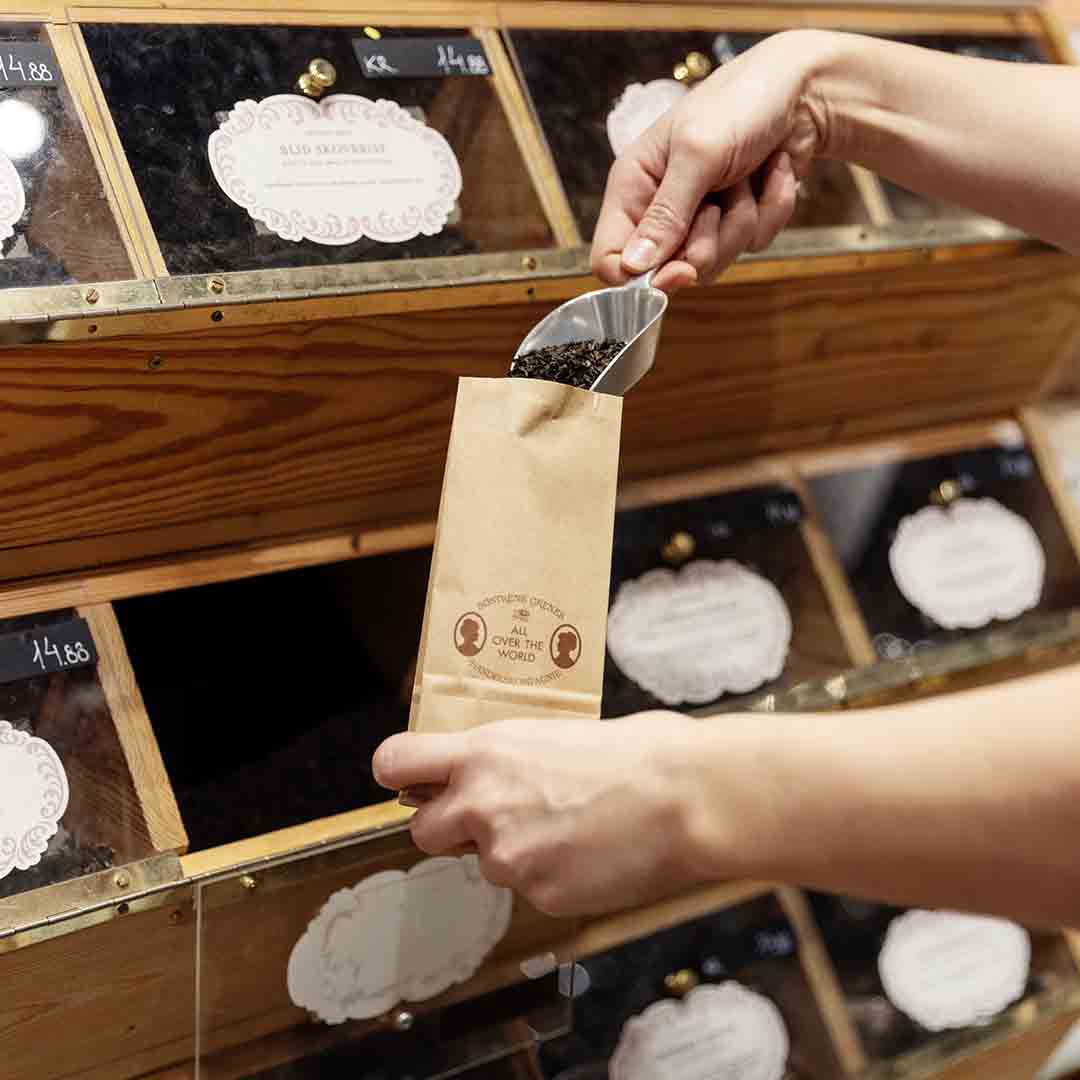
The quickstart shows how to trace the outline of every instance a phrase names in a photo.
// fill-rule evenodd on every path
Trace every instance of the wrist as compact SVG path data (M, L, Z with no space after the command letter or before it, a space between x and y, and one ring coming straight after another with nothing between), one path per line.
M881 86L878 74L884 62L877 54L882 43L870 37L840 32L802 30L790 32L800 37L798 46L802 71L802 88L798 108L811 118L817 133L817 156L856 162L864 155L864 144L873 127L866 121L880 109Z
M692 752L686 754L681 780L676 787L681 796L684 858L699 880L772 879L780 874L785 858L782 847L789 831L786 818L789 802L780 779L786 771L781 759L788 751L774 716L731 714L694 722L697 728Z

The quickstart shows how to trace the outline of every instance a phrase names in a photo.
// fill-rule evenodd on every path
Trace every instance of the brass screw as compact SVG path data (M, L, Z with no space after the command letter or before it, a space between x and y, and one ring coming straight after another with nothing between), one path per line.
M219 277L215 277L210 279L207 286L209 291L214 294L220 294L225 291L226 285L225 280Z
M100 294L97 288L90 287L85 294L85 299L88 304L96 304L100 298Z
M254 891L257 887L257 881L255 877L251 875L244 875L241 879L241 886L247 891Z
M944 507L956 499L963 493L960 485L956 480L948 479L940 483L931 494L931 501Z
M120 871L114 875L114 885L120 889L127 889L131 883L129 874L125 871Z
M692 535L684 531L680 531L672 536L662 550L662 555L665 561L674 565L680 565L690 559L696 551L696 541Z
M329 61L322 58L316 58L309 63L308 73L316 86L326 89L334 85L337 79L336 67Z
M163 366L164 360L160 355L154 355L148 360L147 365L150 370L158 370Z
M181 909L174 909L170 914L170 922L174 925L180 924L183 920L183 914Z
M694 51L688 54L684 62L690 78L696 81L706 78L712 71L713 65L709 58L703 53Z
M525 270L534 271L537 267L537 259L531 255L527 255L522 258L522 266Z
M337 80L337 70L331 62L322 58L316 58L309 63L307 71L301 75L296 85L300 91L311 98L319 98L327 89L335 84Z
M843 701L847 695L847 682L844 676L835 676L827 681L824 687L828 695L835 701Z
M693 971L688 968L665 976L664 983L665 989L674 996L683 997L700 984L699 976Z
M689 66L685 63L678 63L673 70L673 75L675 79L681 83L687 82L690 78Z

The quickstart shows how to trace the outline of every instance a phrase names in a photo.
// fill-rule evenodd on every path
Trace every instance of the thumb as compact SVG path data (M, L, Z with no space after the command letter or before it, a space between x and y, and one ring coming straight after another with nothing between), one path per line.
M698 210L710 187L704 163L691 154L676 152L671 159L653 198L623 250L622 265L629 273L640 274L664 263L683 246Z
M372 763L375 780L384 788L397 791L422 785L443 786L449 782L453 770L458 767L463 757L465 733L444 734L399 733L385 740L376 751Z

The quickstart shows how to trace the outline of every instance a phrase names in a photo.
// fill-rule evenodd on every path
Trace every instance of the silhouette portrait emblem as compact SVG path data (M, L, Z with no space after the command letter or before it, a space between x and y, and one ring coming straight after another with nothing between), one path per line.
M568 624L563 624L557 628L552 636L550 646L552 659L556 666L565 670L573 667L579 660L581 653L581 640L580 635L576 628Z
M480 653L486 644L487 636L487 628L484 619L478 614L474 612L468 612L460 617L455 626L454 633L454 645L458 652L465 657L473 657Z

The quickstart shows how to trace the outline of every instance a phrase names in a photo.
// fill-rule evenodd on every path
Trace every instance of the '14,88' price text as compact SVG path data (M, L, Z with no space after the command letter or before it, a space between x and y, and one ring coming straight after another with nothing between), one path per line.
M89 662L92 656L84 642L65 643L61 646L51 643L47 635L40 639L34 639L34 652L33 661L42 671L57 670Z

